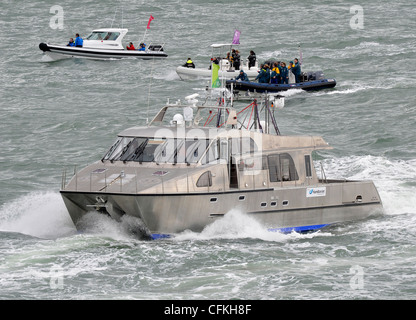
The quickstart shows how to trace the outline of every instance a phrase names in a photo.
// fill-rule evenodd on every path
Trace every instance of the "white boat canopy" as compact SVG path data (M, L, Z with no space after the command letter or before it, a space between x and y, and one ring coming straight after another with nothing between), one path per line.
M238 46L238 44L228 43L220 43L218 44L211 44L211 47L214 48L219 48L231 46Z

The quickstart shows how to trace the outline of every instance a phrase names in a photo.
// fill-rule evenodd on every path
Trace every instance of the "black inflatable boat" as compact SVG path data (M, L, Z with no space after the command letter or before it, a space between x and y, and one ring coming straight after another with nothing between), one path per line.
M300 76L302 81L298 83L282 84L261 83L248 81L232 80L226 80L226 88L230 88L233 83L233 91L246 91L253 92L262 93L266 92L271 93L289 90L290 89L301 89L309 91L326 89L336 87L336 79L325 79L321 70L316 72L312 72L304 73Z

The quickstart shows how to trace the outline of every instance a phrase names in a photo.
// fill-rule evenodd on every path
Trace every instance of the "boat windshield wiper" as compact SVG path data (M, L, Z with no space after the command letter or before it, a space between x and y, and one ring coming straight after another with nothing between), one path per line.
M143 152L144 147L149 139L146 139L142 140L142 138L135 138L126 146L127 150L123 150L123 152L119 159L125 163L127 161L133 161L137 156Z
M143 154L144 150L146 147L149 141L149 139L146 139L146 140L142 142L138 148L137 147L131 159L133 161L137 161L138 158Z
M111 160L124 160L122 158L129 149L130 146L134 140L131 140L128 144L124 146L120 154L117 158L117 159L115 157Z

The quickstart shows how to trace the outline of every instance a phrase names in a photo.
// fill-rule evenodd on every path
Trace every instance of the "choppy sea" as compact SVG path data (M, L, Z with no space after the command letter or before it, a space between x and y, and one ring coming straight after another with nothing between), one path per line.
M121 1L17 1L3 0L0 5L0 175L0 300L67 300L120 299L135 300L412 300L416 298L416 36L416 7L415 2L374 0L362 2L316 1L290 3L282 1ZM322 135L335 149L316 154L315 162L323 165L328 178L373 179L381 197L385 212L381 217L335 226L310 234L284 234L267 232L264 227L242 212L232 211L199 233L184 232L173 238L154 241L141 241L129 234L117 223L101 215L92 216L89 231L81 234L76 231L59 193L63 168L82 167L101 158L122 129L144 123L149 111L152 115L169 99L182 99L206 86L204 80L182 81L175 72L176 67L191 57L197 66L209 65L211 43L231 42L235 28L241 30L240 50L244 58L254 49L260 62L272 57L289 62L302 51L303 71L323 70L326 76L338 80L335 89L316 92L287 91L284 109L279 110L277 120L281 134L301 134ZM38 47L40 42L66 43L77 32L85 37L92 29L111 26L129 28L125 41L137 43L143 38L150 14L155 18L146 33L146 40L164 42L168 58L162 61L129 60L101 61L70 59L53 62L46 61ZM63 13L58 18L55 6Z

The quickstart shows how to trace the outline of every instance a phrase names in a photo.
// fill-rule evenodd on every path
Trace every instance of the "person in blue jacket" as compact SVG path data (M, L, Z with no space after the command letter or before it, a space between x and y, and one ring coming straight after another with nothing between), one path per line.
M270 79L270 74L269 67L266 63L265 65L262 65L261 69L255 80L258 80L259 83L269 83Z
M288 84L289 79L288 75L289 76L288 70L286 66L285 62L281 62L280 64L281 68L280 69L281 83L284 84Z
M272 71L271 74L271 78L270 83L275 84L280 84L281 81L280 68L279 62L275 62L273 65Z
M68 46L72 47L76 45L75 44L73 37L72 39L71 37L67 45Z
M83 45L83 39L79 36L78 32L76 35L75 44L76 47L82 47Z
M142 42L137 50L140 51L145 51L146 47L146 46L147 45Z
M246 73L241 69L239 74L235 79L235 80L248 81L249 81L249 79Z
M296 83L299 83L300 81L301 67L297 58L295 58L294 61L294 63L291 68L292 73L294 74Z

